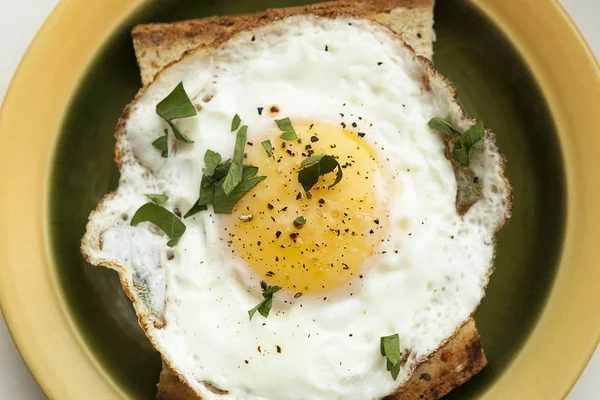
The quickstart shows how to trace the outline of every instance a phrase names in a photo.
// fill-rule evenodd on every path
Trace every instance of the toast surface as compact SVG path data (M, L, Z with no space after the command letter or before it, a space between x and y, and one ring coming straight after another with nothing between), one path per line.
M373 19L402 34L405 41L420 55L431 59L433 52L432 46L434 41L433 22L433 0L387 0L353 1L344 0L308 6L283 9L274 9L261 13L199 19L166 24L153 24L139 25L131 31L143 85L150 83L158 71L170 63L180 58L183 53L200 45L209 44L223 39L233 32L286 16L305 13L315 13L325 15L345 13ZM473 319L471 318L457 331L456 335L415 370L407 382L395 393L387 397L388 400L399 399L438 399L465 382L480 371L487 363ZM182 384L178 378L164 363L158 386L157 400L194 400L200 398L186 385Z
M377 21L402 34L405 42L411 46L417 54L431 59L433 53L432 46L434 40L433 21L433 0L342 0L299 7L280 9L271 9L261 13L226 16L220 16L170 23L162 23L138 25L132 30L132 35L136 57L141 73L142 85L150 84L157 72L168 64L180 58L183 53L200 45L205 45L224 39L230 34L250 27L267 23L275 19L300 14L312 13L320 15L350 14Z

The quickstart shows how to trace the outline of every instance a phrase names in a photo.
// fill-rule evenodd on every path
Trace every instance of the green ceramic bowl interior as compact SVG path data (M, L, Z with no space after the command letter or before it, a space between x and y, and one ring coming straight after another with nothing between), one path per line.
M565 187L560 150L552 118L531 73L499 29L467 1L439 1L435 11L437 38L434 61L440 71L455 83L468 113L482 120L497 133L498 144L508 160L507 173L514 187L514 213L510 222L499 235L496 268L485 298L475 316L489 364L480 374L450 395L450 399L474 398L493 383L510 363L529 334L543 308L554 278L561 249L564 227ZM133 97L141 84L129 33L136 23L178 20L261 10L270 7L292 6L309 3L301 0L172 1L157 0L148 3L115 32L91 65L73 98L56 151L52 174L50 222L56 269L73 318L100 364L135 399L150 399L154 397L161 364L159 355L150 345L138 325L133 309L121 288L116 273L107 269L90 266L80 257L79 246L88 215L102 197L117 186L118 172L113 161L114 127L124 107Z

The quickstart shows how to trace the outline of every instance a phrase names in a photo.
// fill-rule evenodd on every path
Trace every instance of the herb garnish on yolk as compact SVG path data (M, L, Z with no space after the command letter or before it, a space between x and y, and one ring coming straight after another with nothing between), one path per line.
M287 140L294 140L298 139L298 137L293 127L289 118L285 118L283 119L277 120L275 121L279 129L284 132L280 135L281 140L282 139Z
M352 282L362 274L366 260L376 254L388 228L387 198L379 194L379 185L385 171L380 167L373 149L355 133L334 125L324 125L291 121L298 138L294 140L281 139L279 129L270 129L264 136L272 145L272 154L268 158L261 146L248 147L246 161L260 168L261 174L267 177L258 190L240 200L235 206L231 216L224 217L223 241L230 247L232 252L243 260L248 267L248 284L252 284L249 277L264 279L269 285L276 285L293 293L301 292L307 295L345 287L352 291ZM316 181L304 188L302 182L298 183L299 176L308 168L314 169ZM325 173L337 171L340 177L343 170L343 179ZM252 219L240 220L240 216L250 214Z
M318 183L319 177L327 174L337 169L336 180L327 188L331 188L337 185L341 180L343 176L342 168L334 157L329 155L320 154L318 155L311 156L302 161L301 168L298 173L298 181L306 192L310 191L313 186Z
M265 151L267 154L270 158L273 152L273 148L271 143L270 140L266 140L262 142L261 143L261 144L265 150Z

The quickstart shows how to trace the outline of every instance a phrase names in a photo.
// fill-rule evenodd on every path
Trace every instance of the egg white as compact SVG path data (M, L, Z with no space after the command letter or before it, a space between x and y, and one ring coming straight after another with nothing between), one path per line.
M92 217L88 231L99 232L102 248L86 250L94 263L126 267L126 278L146 306L163 324L146 324L146 332L173 369L204 399L368 399L388 395L409 376L411 369L447 340L469 317L483 297L494 255L494 234L507 213L506 188L499 159L484 152L473 157L473 168L483 181L483 197L461 218L456 209L457 180L451 163L445 156L446 146L440 134L428 128L427 123L432 117L450 117L463 130L471 124L462 118L450 90L442 87L428 90L422 81L427 70L395 34L373 22L351 18L330 19L299 15L238 34L215 49L200 49L163 71L132 106L117 145L121 156L121 178L118 190ZM187 230L175 248L166 247L167 237L148 223L131 228L127 221L146 200L144 193L165 193L170 197L165 207L186 212L197 199L205 150L210 149L231 158L236 135L229 132L232 118L237 113L248 127L248 141L259 142L278 130L266 110L271 104L280 107L280 117L336 125L360 122L356 130L366 133L364 139L377 151L384 177L378 180L377 195L388 201L391 229L378 257L367 260L369 268L350 288L324 296L305 296L285 303L275 300L270 317L249 319L247 313L261 298L256 286L249 288L239 276L246 266L224 249L221 220L208 211L185 220ZM191 145L171 143L178 148L165 160L151 144L167 126L155 113L155 106L181 81L199 111L197 116L176 123L195 143ZM379 337L396 333L400 335L402 352L411 354L394 382L379 351ZM217 396L204 382L228 392ZM266 108L260 116L258 107Z

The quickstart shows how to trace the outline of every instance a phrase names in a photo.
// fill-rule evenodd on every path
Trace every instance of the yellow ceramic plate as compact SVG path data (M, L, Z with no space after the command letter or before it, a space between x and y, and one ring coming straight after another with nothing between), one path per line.
M440 0L436 12L436 64L458 84L466 108L497 131L500 145L509 158L508 173L515 186L515 217L499 238L498 267L476 319L491 364L483 372L453 395L454 399L479 396L483 399L557 399L565 396L586 364L600 337L600 272L596 250L600 241L600 134L600 72L592 53L562 8L553 0L478 0L469 5L463 0ZM120 112L139 84L127 31L135 21L191 18L213 13L249 11L267 6L299 4L303 0L232 0L219 5L209 1L62 0L28 50L11 85L0 114L0 219L3 229L0 238L0 299L3 313L23 357L45 392L53 399L87 399L150 398L161 362L131 322L131 310L119 302L115 274L83 265L77 251L86 214L114 183L111 130Z

